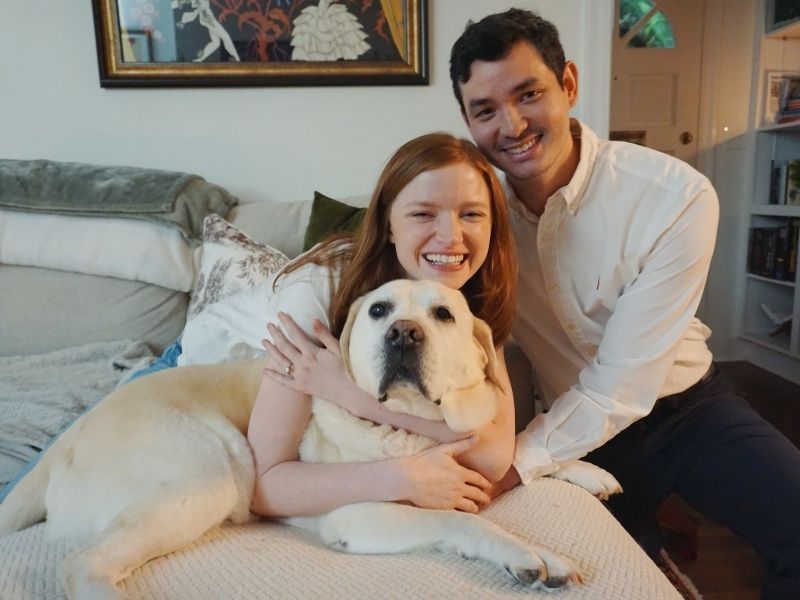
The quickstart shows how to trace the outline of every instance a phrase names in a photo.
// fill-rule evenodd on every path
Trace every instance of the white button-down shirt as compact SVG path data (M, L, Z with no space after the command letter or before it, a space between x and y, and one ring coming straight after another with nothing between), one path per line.
M533 363L546 407L518 436L514 464L524 483L557 470L557 462L584 456L651 411L658 398L682 391L699 381L713 360L706 343L711 331L694 316L703 291L714 246L718 219L718 199L709 181L690 166L667 155L628 143L602 141L586 126L573 119L573 136L580 145L580 161L572 180L548 199L541 218L526 209L506 185L519 258L518 314L512 335Z

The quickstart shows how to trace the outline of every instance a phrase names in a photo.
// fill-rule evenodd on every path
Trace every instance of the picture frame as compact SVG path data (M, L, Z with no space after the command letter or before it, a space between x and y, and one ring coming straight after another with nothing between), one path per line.
M100 85L105 88L126 87L314 86L351 85L428 85L427 0L211 0L92 0L96 39Z
M762 116L761 125L763 127L774 125L779 122L782 108L782 97L790 80L800 77L800 73L791 71L781 70L767 70L764 75L764 91Z
M623 141L643 146L646 146L646 130L614 130L609 132L609 140L614 141Z

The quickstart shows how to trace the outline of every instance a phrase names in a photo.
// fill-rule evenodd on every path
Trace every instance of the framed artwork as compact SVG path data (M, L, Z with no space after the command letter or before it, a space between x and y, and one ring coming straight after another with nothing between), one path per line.
M380 85L428 84L427 43L427 0L93 0L100 84L105 87Z
M787 96L794 82L800 81L800 73L780 70L769 70L764 73L765 89L763 103L762 126L768 126L781 122L785 113Z
M642 130L629 130L623 131L618 130L609 132L609 140L616 141L623 141L644 146L646 145L646 131Z

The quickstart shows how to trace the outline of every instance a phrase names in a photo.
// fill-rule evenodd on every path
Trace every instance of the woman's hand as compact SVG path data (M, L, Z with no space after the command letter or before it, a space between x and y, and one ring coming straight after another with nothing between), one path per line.
M338 399L353 395L358 388L350 380L346 373L340 352L338 341L317 318L313 324L316 340L307 335L288 314L280 312L278 317L286 333L273 323L268 323L267 328L272 340L262 339L262 344L269 356L263 373L274 381L301 393L322 398L342 405ZM349 406L342 406L355 413Z
M481 508L489 503L490 499L485 490L492 488L490 482L477 472L460 465L454 457L475 445L477 438L472 437L457 442L439 445L418 454L398 459L401 470L401 479L404 490L400 495L404 499L421 508L434 509L453 509L476 514Z

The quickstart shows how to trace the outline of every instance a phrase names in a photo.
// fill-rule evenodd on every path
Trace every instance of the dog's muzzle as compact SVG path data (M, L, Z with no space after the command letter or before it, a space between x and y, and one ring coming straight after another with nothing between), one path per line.
M379 399L385 402L387 390L394 385L401 385L417 389L425 398L429 397L426 387L421 378L421 356L425 341L425 334L419 324L410 320L398 320L391 324L384 337L384 353L385 359L382 379L379 388Z

